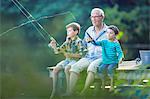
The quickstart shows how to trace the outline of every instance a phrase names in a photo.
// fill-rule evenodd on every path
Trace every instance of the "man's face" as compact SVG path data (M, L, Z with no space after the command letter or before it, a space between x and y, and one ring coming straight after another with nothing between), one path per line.
M110 39L110 40L115 38L115 34L113 30L109 29L107 29L107 38Z
M103 22L103 17L99 11L93 11L95 12L91 13L91 18L90 16L93 26L98 26L102 23L100 22Z
M76 36L78 31L74 31L72 27L68 27L70 28L67 28L67 37L70 37L71 38L75 36L75 34Z

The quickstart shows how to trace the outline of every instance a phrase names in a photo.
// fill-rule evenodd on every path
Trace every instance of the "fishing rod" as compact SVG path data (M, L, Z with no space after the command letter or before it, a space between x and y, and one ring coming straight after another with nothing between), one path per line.
M26 9L26 8L21 5L18 0L11 0L18 8L29 21L31 21L31 23L40 34L47 42L48 39L48 41L52 40L56 40L42 27L42 25L29 13ZM40 30L39 31L39 29L40 29Z
M38 21L39 21L43 19L46 19L58 16L67 14L71 14L71 15L74 19L75 20L76 20L73 14L69 11L65 12L64 12L57 14L48 16L44 16L36 19L37 22ZM7 34L8 32L21 27L32 22L36 21L34 20L30 20L32 21L29 21L22 23L19 25L13 27L1 33L0 36L1 37Z
M96 44L96 41L92 38L88 32L85 33L87 34L94 44ZM88 41L88 43L89 43L89 42Z

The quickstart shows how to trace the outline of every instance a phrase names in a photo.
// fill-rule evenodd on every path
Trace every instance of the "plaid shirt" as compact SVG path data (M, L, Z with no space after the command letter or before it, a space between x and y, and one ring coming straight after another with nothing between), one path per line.
M81 39L77 36L72 40L70 39L71 40L67 40L59 47L57 47L57 49L59 53L63 52L75 54L80 54L81 56L85 55L86 51L86 49Z

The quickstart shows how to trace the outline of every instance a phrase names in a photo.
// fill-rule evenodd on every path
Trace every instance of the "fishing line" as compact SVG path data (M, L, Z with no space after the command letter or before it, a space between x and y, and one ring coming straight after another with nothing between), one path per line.
M70 14L73 18L75 21L76 19L72 13L73 12L68 11L66 12L65 12L53 15L40 17L41 18L37 18L36 21L39 21L43 19L46 19L59 16L67 14ZM30 23L34 22L35 20L30 20L32 21L28 21L21 24L13 27L9 29L4 32L1 33L0 36L1 37L5 35L9 32L13 30L21 27Z

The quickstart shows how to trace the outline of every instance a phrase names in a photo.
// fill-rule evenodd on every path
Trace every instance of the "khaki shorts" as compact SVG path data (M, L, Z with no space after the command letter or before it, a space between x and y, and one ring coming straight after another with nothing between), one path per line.
M97 68L101 62L101 59L91 60L87 58L83 58L81 59L71 66L70 72L71 71L78 73L79 73L86 69L88 70L86 71L91 71L95 73L97 72ZM87 68L88 68L89 69L87 69Z
M81 58L81 59L71 66L70 72L72 72L79 73L87 68L91 62L92 61L87 58Z
M93 61L92 62L89 66L88 65L87 72L91 71L90 72L98 73L97 72L98 66L101 64L102 60L103 59L98 58L100 59L97 59Z

